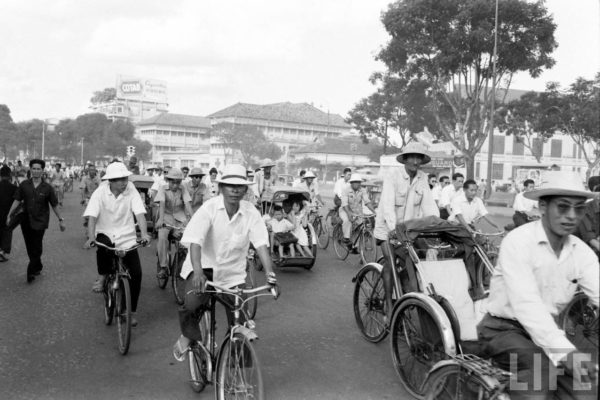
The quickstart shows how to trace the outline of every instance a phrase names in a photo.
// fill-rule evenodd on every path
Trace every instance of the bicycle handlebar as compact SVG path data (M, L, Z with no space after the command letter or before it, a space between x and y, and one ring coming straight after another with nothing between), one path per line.
M113 247L108 246L100 242L95 241L91 242L91 247L95 246L102 247L110 251L114 251L117 252L122 251L126 253L141 247L145 246L148 242L143 240L141 241L137 241L137 244L133 246L128 249L121 249Z
M475 235L484 236L501 236L505 234L505 232L504 231L494 232L489 233L478 231L473 231L474 236Z

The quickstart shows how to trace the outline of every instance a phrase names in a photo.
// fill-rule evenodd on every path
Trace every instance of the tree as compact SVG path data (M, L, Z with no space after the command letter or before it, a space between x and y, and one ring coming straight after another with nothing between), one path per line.
M8 148L10 144L14 141L17 130L12 118L10 110L8 106L4 104L0 104L0 142L2 147L2 151L4 159L7 160L8 158Z
M226 122L215 125L210 134L219 138L225 149L225 159L229 157L233 160L235 156L235 152L239 152L246 166L247 165L254 165L259 159L270 158L273 160L279 159L282 155L281 149L272 143L268 142L264 134L259 127L251 125L243 125L228 123Z
M570 136L580 149L588 167L586 174L588 179L593 169L600 165L600 71L592 81L579 77L565 92L561 92L557 84L548 85L546 93L553 105L546 109L548 122L553 128Z
M383 149L384 148L373 148L369 154L368 156L369 160L375 162L379 163L382 155L386 154ZM400 152L401 150L402 149L394 146L391 146L391 147L387 149L389 153L393 153Z
M452 143L466 159L468 178L473 176L475 155L479 152L490 130L493 73L494 23L494 0L400 0L390 5L382 17L382 21L391 38L387 45L377 54L377 59L385 63L387 69L386 74L412 83L417 81L422 94L427 100L426 112L430 112L434 119L426 124L429 131L439 137ZM524 0L506 0L499 2L496 86L507 91L514 73L525 70L533 77L539 76L543 69L555 65L550 53L557 47L554 37L555 25L542 2L530 3Z
M540 164L543 153L543 143L547 142L553 135L555 130L547 117L547 109L552 106L548 93L539 93L531 91L526 93L518 99L512 101L498 110L496 126L508 135L512 135L516 138L517 142L522 143L536 159Z
M105 103L110 101L116 98L116 89L113 87L109 87L107 88L106 88L101 91L95 91L92 98L91 97L90 101L92 104L96 104Z

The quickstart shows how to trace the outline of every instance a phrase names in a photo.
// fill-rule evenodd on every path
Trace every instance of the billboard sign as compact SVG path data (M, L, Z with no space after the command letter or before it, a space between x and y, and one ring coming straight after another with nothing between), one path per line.
M120 75L117 78L116 90L117 98L126 100L139 101L143 101L167 104L167 87L166 82L154 79L124 76Z

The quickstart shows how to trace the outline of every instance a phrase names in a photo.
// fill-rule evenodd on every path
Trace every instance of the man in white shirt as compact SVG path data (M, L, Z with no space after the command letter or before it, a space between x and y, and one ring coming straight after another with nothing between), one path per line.
M139 225L142 241L149 243L150 239L148 234L145 216L146 210L140 195L133 185L129 186L128 177L132 174L122 162L113 162L107 168L102 180L108 181L108 184L101 184L92 194L83 216L88 218L88 240L83 247L90 248L96 241L112 247L127 249L136 244L137 236L134 215ZM142 273L139 256L136 249L127 253L123 260L130 274L131 301L132 313L136 313L141 285ZM113 266L114 252L99 247L97 251L97 267L100 277L93 287L94 292L101 293L104 287L106 276L112 272ZM137 321L132 317L132 325L137 325Z
M456 173L452 175L452 184L444 186L441 191L440 198L438 204L440 210L439 214L442 219L448 219L451 213L451 203L453 199L457 192L459 192L463 185L464 181L464 176L460 173Z
M546 172L541 188L524 193L527 199L538 200L542 219L524 225L510 232L502 242L497 266L492 277L486 315L478 327L479 337L485 345L486 352L499 367L512 371L522 390L511 390L510 398L551 398L556 390L556 374L563 374L557 378L559 386L574 398L591 395L589 390L573 393L587 377L594 379L598 369L585 354L577 354L577 350L554 321L580 288L593 306L599 307L599 268L598 260L593 252L584 242L572 235L584 214L586 199L592 198L592 193L584 190L583 185L576 173L561 171ZM563 369L556 372L555 367ZM598 398L592 394L590 398ZM511 384L511 389L517 388Z
M191 340L201 340L201 334L198 325L198 310L209 304L210 296L204 293L206 281L211 280L219 285L230 288L245 285L247 254L251 242L264 268L268 284L277 285L270 258L268 232L260 214L253 204L242 200L250 183L246 177L246 168L237 164L228 164L218 182L220 195L212 198L204 203L193 216L186 228L180 242L189 247L189 252L183 265L181 275L186 281L184 305L179 309L180 325L182 334L174 347L173 352L176 359L182 361ZM226 307L228 322L232 323L232 310Z
M523 191L516 195L513 205L515 212L513 216L513 221L516 228L539 217L538 212L538 202L527 198L524 195L525 193L533 190L535 183L531 178L524 181L523 187Z
M462 193L460 192L455 196L451 203L451 208L452 212L448 220L451 222L458 222L467 228L471 232L473 232L472 223L480 219L484 219L491 225L497 229L502 230L493 221L487 218L488 212L482 200L476 196L478 188L477 184L474 180L470 179L464 182Z
M301 183L295 187L305 190L310 193L311 204L319 204L323 205L324 203L319 193L318 187L315 181L316 176L311 170L305 173Z
M341 200L340 216L342 220L342 228L345 244L351 244L350 238L353 225L361 218L363 217L363 208L366 206L371 213L375 214L375 210L372 206L366 189L361 187L363 181L361 176L353 173L349 181L350 187L345 189L342 195Z
M431 189L433 198L438 208L440 208L439 203L439 201L441 197L441 192L443 188L444 187L451 182L449 182L449 177L447 176L441 176L438 181L438 184L434 185L435 186Z
M301 170L299 173L299 177L295 179L294 180L292 186L295 187L296 187L302 184L303 182L304 174L305 176L306 172L305 170Z
M341 207L341 199L344 192L346 190L350 187L349 181L351 177L352 171L351 169L346 167L343 171L343 175L337 180L334 186L334 203L336 207Z
M439 216L439 211L433 199L427 178L427 174L420 170L421 166L426 164L432 160L423 145L417 142L410 142L397 157L397 161L405 167L386 175L383 182L382 191L375 221L374 236L380 244L388 240L388 234L395 230L397 224L408 220L430 216ZM391 265L386 262L383 266L382 276L386 298L387 314L391 313L392 307L392 289L393 282ZM388 246L383 245L381 248L385 259L389 259Z

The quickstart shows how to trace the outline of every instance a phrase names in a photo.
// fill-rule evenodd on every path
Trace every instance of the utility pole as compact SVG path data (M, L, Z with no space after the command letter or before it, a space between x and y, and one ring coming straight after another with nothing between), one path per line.
M44 121L46 120L42 121L42 128L43 126L42 133L42 144L41 155L41 159L44 160L45 148L45 128L46 122Z
M81 164L83 167L84 160L83 162L84 158L83 145L83 136L81 139Z
M486 190L486 198L490 197L492 190L491 183L492 179L493 157L494 116L495 110L496 88L496 75L497 55L498 21L498 0L495 1L495 20L494 37L492 81L492 95L490 111L490 117L488 141L487 179Z

